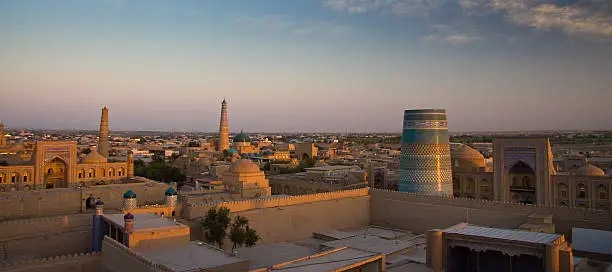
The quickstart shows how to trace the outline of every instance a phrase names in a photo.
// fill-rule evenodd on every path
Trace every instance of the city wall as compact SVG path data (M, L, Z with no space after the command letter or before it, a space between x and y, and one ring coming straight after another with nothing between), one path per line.
M261 239L258 244L266 244L312 238L313 232L331 229L342 229L359 227L368 225L370 221L368 188L360 189L325 193L260 200L250 200L200 205L190 215L191 239L203 240L203 232L199 223L202 215L210 208L216 206L221 206L229 208L232 215L240 215L246 217L249 221L249 225L257 231ZM231 247L231 243L225 242L226 246Z
M423 232L429 229L438 228L444 228L462 222L466 222L478 225L505 228L517 228L527 221L527 216L534 213L553 215L553 222L556 226L556 232L565 234L567 238L571 239L571 228L576 227L608 230L612 230L612 216L609 212L584 209L573 209L562 207L543 207L506 202L501 202L460 198L419 195L407 193L374 189L370 189L370 205L371 223L377 225L405 229L417 232Z
M8 261L18 259L31 259L86 252L90 251L91 243L91 226L92 214L72 214L61 216L36 218L32 219L16 220L0 222L0 258Z
M8 263L0 264L0 270L8 272L75 272L79 271L96 272L100 271L100 264L101 258L99 253L82 253L80 254L71 254L25 261L13 263Z
M259 209L279 207L303 204L308 203L352 197L368 196L368 188L361 188L359 189L320 193L316 194L282 197L273 197L262 199L221 202L205 203L185 203L182 209L181 214L182 218L189 220L202 217L211 207L226 207L232 212L238 212Z
M86 208L85 204L88 197L92 196L103 200L105 204L105 209L119 209L122 205L122 196L125 191L132 190L137 194L139 205L159 203L164 202L164 192L169 186L165 184L152 181L143 182L139 180L139 183L135 183L104 185L90 187L27 191L0 192L0 221L15 219L58 215L84 212Z

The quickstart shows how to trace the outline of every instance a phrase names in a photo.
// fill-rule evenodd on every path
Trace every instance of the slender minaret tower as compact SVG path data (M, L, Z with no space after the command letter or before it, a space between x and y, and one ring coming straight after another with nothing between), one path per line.
M108 108L104 107L102 110L101 120L100 124L99 135L98 147L98 151L102 156L107 157L108 157L109 153L109 140L108 119Z
M4 135L4 125L1 121L0 124L0 147L6 147L6 139Z
M225 98L222 102L221 115L219 133L219 140L217 150L220 151L228 150L229 148L229 134L228 127L227 108L227 104L225 100Z

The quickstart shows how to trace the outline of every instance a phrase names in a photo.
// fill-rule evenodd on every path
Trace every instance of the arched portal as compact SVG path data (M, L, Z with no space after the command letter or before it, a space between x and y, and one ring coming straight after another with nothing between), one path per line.
M68 187L67 184L67 175L66 177L67 170L67 166L65 162L59 158L55 158L49 162L45 166L45 172L44 179L46 188L64 188Z
M511 180L510 189L510 194L513 202L519 202L527 204L536 204L536 178L535 171L527 164L520 160L514 164L509 171L509 180Z

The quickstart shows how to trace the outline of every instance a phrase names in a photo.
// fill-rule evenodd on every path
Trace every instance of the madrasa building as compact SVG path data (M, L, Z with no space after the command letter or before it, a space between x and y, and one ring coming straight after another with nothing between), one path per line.
M128 179L132 177L134 172L134 159L132 154L128 154L126 161L114 162L108 160L109 148L108 108L104 107L102 112L97 150L93 150L83 158L79 159L76 141L36 141L31 159L26 161L13 161L7 166L0 166L0 191L10 191L31 190L74 187L91 184L106 184ZM3 134L1 141L4 145L6 141Z
M587 158L583 158L575 167L569 167L563 171L558 171L553 163L553 156L549 139L544 137L518 137L514 138L497 138L493 140L493 159L488 161L480 152L466 145L451 150L453 181L453 196L458 197L513 202L536 205L594 209L601 210L610 210L612 205L610 198L612 177L606 176L603 170L589 163Z

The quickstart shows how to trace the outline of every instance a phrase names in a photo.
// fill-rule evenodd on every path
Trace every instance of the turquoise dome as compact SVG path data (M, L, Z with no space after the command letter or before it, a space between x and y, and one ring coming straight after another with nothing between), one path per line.
M269 150L267 150L263 152L263 155L272 155L275 153Z
M165 196L168 196L177 195L177 191L172 187L168 188L165 192Z
M234 137L233 142L251 142L251 140L249 136L241 131L241 133L240 133Z
M123 198L136 198L136 194L131 190L126 191L123 195Z
M228 152L233 154L237 154L239 152L234 148L230 148Z

